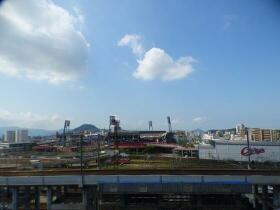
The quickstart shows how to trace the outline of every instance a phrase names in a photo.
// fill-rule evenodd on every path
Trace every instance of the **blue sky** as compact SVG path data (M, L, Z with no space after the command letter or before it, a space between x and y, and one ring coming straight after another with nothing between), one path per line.
M200 128L204 129L234 127L236 123L241 122L250 127L280 128L280 99L278 99L280 70L280 3L276 0L237 0L233 1L223 0L133 0L122 0L118 1L108 0L62 0L44 1L27 0L25 5L8 5L4 2L0 10L0 25L12 29L0 32L3 42L0 41L0 54L0 85L1 93L0 116L0 126L17 125L25 127L40 127L54 129L62 127L64 119L71 119L73 127L85 122L92 123L101 128L108 127L109 114L115 114L119 117L124 128L133 129L147 129L149 120L153 120L155 129L167 129L166 116L170 114L174 129L189 129ZM28 24L20 22L11 22L19 13ZM51 21L47 17L55 17ZM133 47L139 49L133 52ZM53 65L48 66L49 60Z

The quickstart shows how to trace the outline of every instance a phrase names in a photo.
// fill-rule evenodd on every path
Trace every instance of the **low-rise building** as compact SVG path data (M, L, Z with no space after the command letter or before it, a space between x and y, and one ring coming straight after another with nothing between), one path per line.
M202 135L202 139L205 140L213 140L215 137L215 135L213 134L206 133Z
M21 143L17 143L13 142L13 143L6 142L2 142L1 144L0 142L0 150L12 152L19 151L29 151L33 148L32 147L34 144L26 142Z
M187 141L187 136L185 131L181 131L177 130L179 131L175 131L175 137L177 141L177 142L182 141Z
M253 141L273 141L280 140L280 130L267 129L253 128L251 129L249 129L249 139Z
M245 137L246 133L246 128L244 124L237 124L236 127L236 134L240 136L241 137Z
M249 147L246 141L242 140L243 141L213 140L206 144L199 144L199 158L202 159L220 160L233 161L248 161L248 156L250 156L251 161L256 161L263 162L267 161L276 162L280 162L280 152L279 154L280 146L280 142L278 141L269 142L265 141L258 141L260 142L254 141L250 142Z

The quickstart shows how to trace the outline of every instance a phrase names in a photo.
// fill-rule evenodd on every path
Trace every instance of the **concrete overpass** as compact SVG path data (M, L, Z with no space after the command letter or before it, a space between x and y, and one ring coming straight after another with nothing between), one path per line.
M270 176L268 172L252 171L248 171L244 170L239 176L234 170L230 171L220 171L208 170L208 173L202 170L200 174L198 169L195 174L169 172L160 174L156 171L152 174L145 171L141 174L135 174L135 172L122 171L116 171L114 175L113 171L93 174L86 172L82 175L77 174L71 175L66 174L52 175L35 175L19 176L15 174L14 176L0 176L0 187L11 193L11 202L9 206L13 210L17 210L22 206L26 209L30 209L31 201L34 201L35 209L40 209L40 194L46 196L46 209L50 210L66 208L67 205L53 203L53 198L58 197L66 191L68 187L73 187L80 190L81 196L81 202L76 204L72 204L72 207L66 209L97 209L97 195L102 194L172 194L218 194L222 195L231 194L242 194L253 193L256 199L260 199L264 210L269 209L269 206L275 209L280 209L280 177L276 171L272 171ZM268 186L273 186L273 203L268 203ZM23 195L24 198L19 198Z

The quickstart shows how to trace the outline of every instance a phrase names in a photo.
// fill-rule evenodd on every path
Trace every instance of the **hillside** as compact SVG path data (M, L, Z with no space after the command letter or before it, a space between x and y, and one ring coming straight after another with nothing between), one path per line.
M74 134L75 133L80 133L85 131L96 132L100 131L101 130L94 125L90 124L84 124L72 130Z

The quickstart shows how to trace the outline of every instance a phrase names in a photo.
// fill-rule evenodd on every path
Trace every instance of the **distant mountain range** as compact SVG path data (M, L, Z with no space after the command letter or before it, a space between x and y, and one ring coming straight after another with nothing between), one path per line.
M191 131L194 132L201 134L205 133L205 131L201 129L196 129L194 130Z
M101 130L94 125L90 124L84 124L72 130L73 133L80 133L84 131L97 132Z
M55 135L57 131L57 130L38 129L36 129L30 128L29 131L29 136L48 136ZM87 131L96 132L100 130L100 129L95 126L91 124L84 124L80 126L71 130L72 132L76 133L80 133L86 130ZM7 130L14 130L21 129L20 127L12 126L8 127L0 127L0 138L4 135ZM57 132L61 133L64 131L61 129Z
M226 129L214 129L208 130L208 132L214 134L218 131L224 134L226 132L232 132L233 133L237 130L234 128L230 128Z
M28 129L29 133L29 136L46 136L55 135L56 133L56 131L54 130L38 129L36 129L30 128L32 129ZM13 130L22 129L19 127L0 127L0 137L4 135L7 130Z

